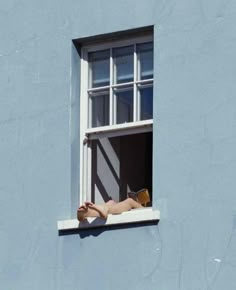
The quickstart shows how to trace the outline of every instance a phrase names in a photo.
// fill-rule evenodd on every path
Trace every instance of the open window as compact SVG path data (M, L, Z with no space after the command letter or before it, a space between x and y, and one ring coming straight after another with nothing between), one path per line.
M82 47L81 64L81 83L80 106L81 110L80 121L80 140L82 145L80 149L80 203L89 200L98 203L106 202L111 198L117 201L125 200L128 191L137 191L146 187L152 197L152 161L153 157L152 150L153 100L153 35L147 32L141 35L129 38L125 37L110 41L91 43Z
M118 201L124 200L127 196L127 192L132 191L137 191L143 188L148 188L150 195L152 192L152 132L148 132L144 133L140 133L107 138L96 139L91 141L91 150L92 154L91 161L91 200L96 203L101 203L112 198L113 200Z
M71 197L72 219L58 221L58 231L64 231L124 224L157 222L160 218L160 213L153 204L153 95L153 27L149 26L135 29L73 40L72 53L72 68L71 75L72 79L71 96L71 164ZM96 203L102 203L107 201L111 198L117 202L125 199L129 191L138 191L145 188L149 190L151 201L147 204L146 190L139 192L139 196L147 207L124 212L118 215L108 215L107 219L88 218L86 222L78 222L74 215L78 200L78 191L80 204L90 200Z

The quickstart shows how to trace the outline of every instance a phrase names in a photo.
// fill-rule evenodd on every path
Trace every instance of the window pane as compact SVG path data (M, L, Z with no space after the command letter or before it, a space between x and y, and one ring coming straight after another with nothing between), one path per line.
M89 64L90 74L89 87L96 88L94 87L108 86L110 82L109 77L110 79L110 66L109 62L110 52L109 50L106 50L102 51L89 53Z
M126 46L128 47L117 48L113 50L114 66L115 71L114 72L115 83L120 83L129 82L133 81L133 57L134 47L132 46Z
M118 124L122 123L131 122L133 121L133 91L134 90L130 89L125 91L120 91L116 93L116 97L117 105L116 103L117 114L117 118L116 123Z
M97 127L102 126L109 125L109 95L108 93L104 93L104 94L93 96L91 96L91 110L92 118L90 118L92 127Z
M140 91L140 119L143 120L152 119L153 117L153 87L148 87L144 88L141 88Z
M140 79L143 80L151 78L153 78L153 43L151 42L149 43L142 43L144 44L137 45L137 49L140 67Z

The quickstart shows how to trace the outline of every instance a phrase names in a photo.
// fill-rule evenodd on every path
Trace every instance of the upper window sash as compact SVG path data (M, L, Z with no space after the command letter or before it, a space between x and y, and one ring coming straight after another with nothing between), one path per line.
M106 126L113 126L119 124L126 124L144 120L152 119L153 77L153 40L152 36L145 36L136 38L110 42L100 44L85 46L82 51L82 89L84 109L87 113L87 123L86 128L98 128Z
M90 52L111 48L116 48L131 45L135 43L137 44L147 42L151 42L153 41L153 37L152 35L148 35L148 36L139 37L128 39L108 41L100 43L96 43L83 46L83 50L85 53L84 52L83 57L86 61L87 59L86 54Z

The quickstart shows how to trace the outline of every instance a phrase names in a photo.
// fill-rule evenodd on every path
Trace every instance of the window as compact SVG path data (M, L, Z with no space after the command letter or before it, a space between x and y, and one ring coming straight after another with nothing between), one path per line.
M152 135L153 113L153 40L152 35L147 34L133 38L121 38L111 41L90 44L82 46L81 63L81 83L80 106L81 110L80 123L80 136L81 140L80 159L80 194L80 202L91 200L97 203L106 201L110 198L119 201L125 199L128 191L137 191L142 188L147 188L152 196Z

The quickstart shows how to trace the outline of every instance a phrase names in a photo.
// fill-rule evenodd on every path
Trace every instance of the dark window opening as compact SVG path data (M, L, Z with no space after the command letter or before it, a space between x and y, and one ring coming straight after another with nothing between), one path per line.
M102 203L112 199L116 201L116 202L124 200L127 196L127 191L137 191L144 188L147 188L150 194L152 200L152 132L147 133L143 133L93 140L91 145L92 151L92 176L91 181L92 201L96 203Z

